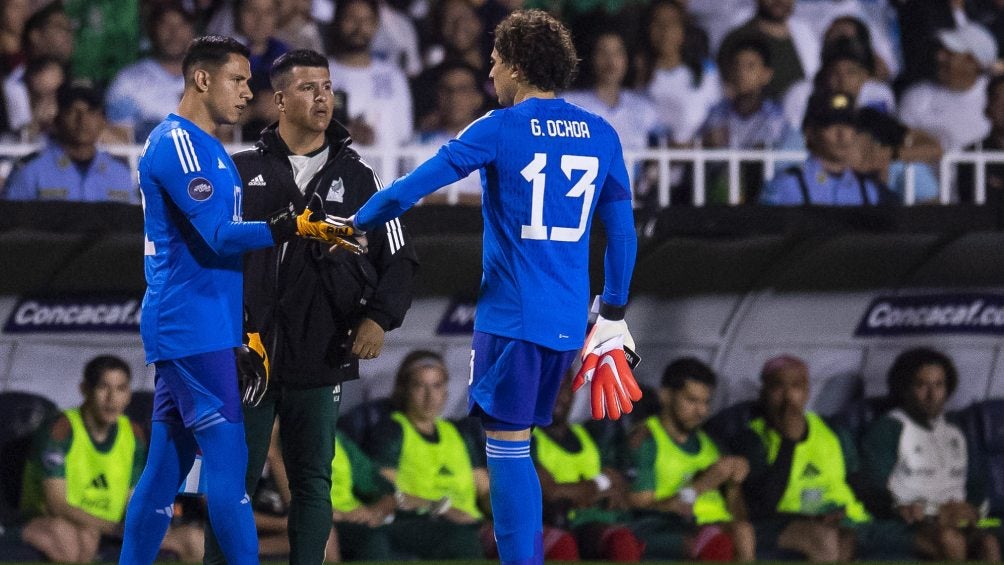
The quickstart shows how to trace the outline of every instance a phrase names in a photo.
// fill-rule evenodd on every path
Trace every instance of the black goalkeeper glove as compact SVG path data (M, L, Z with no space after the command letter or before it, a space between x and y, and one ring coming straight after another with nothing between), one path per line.
M237 368L242 404L248 407L257 407L263 399L268 388L270 369L269 360L259 333L255 332L245 334L246 343L237 348Z
M365 235L360 232L344 219L339 217L325 214L320 196L315 193L304 211L297 215L290 209L281 210L272 214L267 221L273 236L273 240L277 243L285 241L294 235L315 240L344 249L356 254L365 253L365 241L358 238Z

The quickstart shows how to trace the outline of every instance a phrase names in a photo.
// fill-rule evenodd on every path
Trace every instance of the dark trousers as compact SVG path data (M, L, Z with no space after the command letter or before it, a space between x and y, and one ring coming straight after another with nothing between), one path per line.
M259 407L244 408L245 432L248 449L248 466L246 474L246 488L249 495L254 493L267 457L274 420L278 417L282 452L292 497L288 517L288 532L291 551L289 563L293 565L318 565L323 561L326 542L332 526L331 489L331 462L334 456L335 434L340 402L340 387L330 386L305 389L295 389L278 386L269 390ZM206 528L206 565L225 565L225 560L210 527Z

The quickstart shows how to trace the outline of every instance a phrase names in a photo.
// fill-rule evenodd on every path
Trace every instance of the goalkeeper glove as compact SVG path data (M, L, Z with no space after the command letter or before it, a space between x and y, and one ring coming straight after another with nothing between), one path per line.
M245 334L246 342L237 349L237 368L242 404L248 407L256 407L261 403L268 388L270 371L270 366L267 354L258 332Z
M633 409L633 403L641 399L642 393L633 376L632 370L641 360L634 352L634 341L623 319L623 308L609 306L601 302L597 319L588 335L584 346L580 353L582 365L572 382L573 392L590 382L591 409L592 417L598 420L607 417L614 420L619 419L622 413L630 413Z
M294 234L305 238L319 241L348 250L355 254L365 253L365 243L357 238L365 235L344 219L339 217L325 214L320 196L315 193L304 211L297 215L292 211L288 209L273 213L268 220L268 224L272 232L273 240L277 242L285 241Z

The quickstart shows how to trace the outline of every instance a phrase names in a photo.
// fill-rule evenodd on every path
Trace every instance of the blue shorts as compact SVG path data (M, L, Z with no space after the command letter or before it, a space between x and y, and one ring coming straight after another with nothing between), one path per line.
M472 343L471 375L467 408L472 415L480 417L484 428L488 430L520 430L535 426L546 426L551 424L554 403L563 378L575 358L577 351L556 351L534 343L475 331Z
M243 418L236 369L235 353L232 348L177 359L157 361L156 366L153 420L174 424L181 424L190 429L205 427L217 422L220 416L231 423L243 422Z

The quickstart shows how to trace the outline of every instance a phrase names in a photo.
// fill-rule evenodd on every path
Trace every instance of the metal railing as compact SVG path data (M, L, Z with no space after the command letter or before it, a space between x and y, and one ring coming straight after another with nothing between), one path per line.
M693 190L690 194L693 206L703 206L708 202L707 164L725 165L727 173L727 203L734 206L743 202L740 166L746 163L762 163L764 180L769 181L777 172L779 164L799 164L806 158L807 152L799 150L744 150L703 149L654 149L625 151L624 155L632 186L636 186L637 177L645 167L656 167L656 200L661 208L670 206L671 170L674 164L693 164ZM938 203L949 204L956 200L954 196L955 171L958 164L974 164L974 203L981 204L986 202L987 165L1004 164L1004 151L968 152L955 151L944 154L936 169L939 185ZM409 171L436 152L438 145L411 145L393 149L355 148L385 183ZM38 149L38 144L17 143L13 144L0 144L0 178L4 178L9 174L13 161ZM127 161L132 170L136 170L143 145L120 144L102 146L106 151ZM904 205L916 204L915 164L909 163L905 169ZM458 199L457 184L445 189L448 203L456 203ZM250 145L227 145L227 151L234 152L245 149Z

